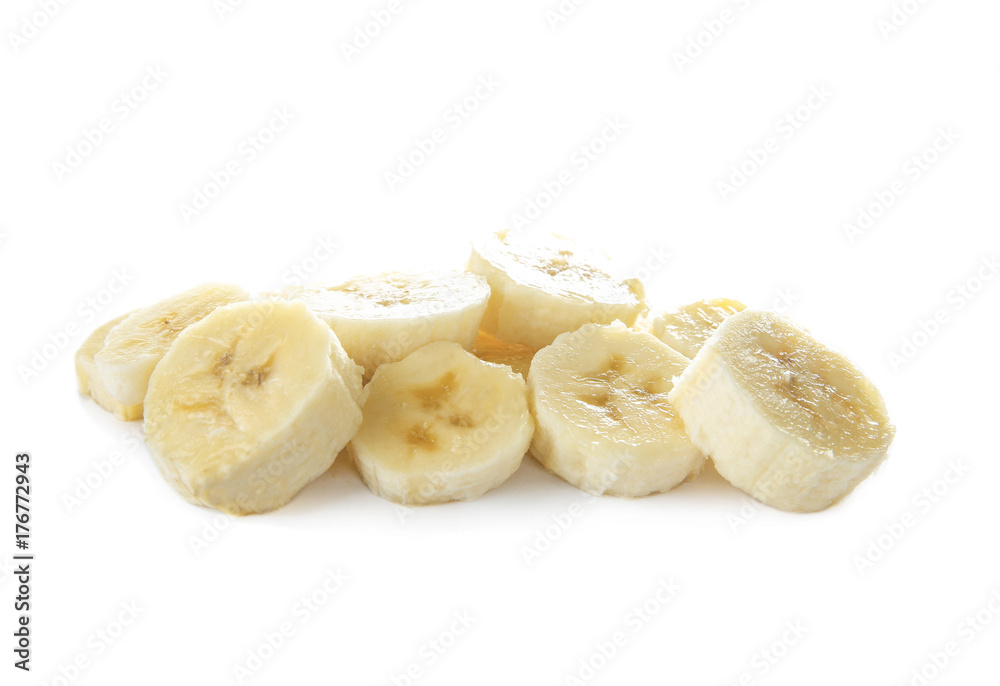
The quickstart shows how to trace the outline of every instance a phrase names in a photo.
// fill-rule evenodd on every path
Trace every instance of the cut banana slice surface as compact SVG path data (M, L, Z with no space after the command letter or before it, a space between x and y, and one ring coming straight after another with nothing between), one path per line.
M220 306L249 299L249 293L235 285L210 283L196 287L155 304L135 311L108 332L103 346L94 357L99 374L107 391L118 402L126 407L143 404L149 378L154 368L167 351L180 332L190 325L198 321Z
M690 361L648 333L634 331L620 322L604 326L588 324L576 331L560 335L553 344L535 353L528 377L529 393L536 426L531 453L547 468L578 488L595 495L640 496L668 490L698 474L706 459L688 437L683 423L668 399L673 377L683 371Z
M285 504L303 487L328 469L361 424L361 370L346 355L330 328L302 304L273 299L224 306L182 332L152 374L145 404L145 434L152 453L164 476L188 501L238 515L270 511Z
M104 324L91 333L75 354L75 365L79 389L82 394L88 395L101 407L123 421L129 421L141 418L143 413L142 403L125 405L112 396L107 390L100 376L94 357L104 346L107 335L111 330L130 315L125 314Z
M650 330L655 336L671 347L690 359L694 358L699 350L726 318L745 309L745 305L738 301L729 299L713 299L699 301L659 314L652 319Z
M528 407L525 380L506 367L481 361L454 342L436 342L423 346L400 361L380 366L365 389L363 424L349 446L365 483L373 492L389 500L410 506L474 499L503 483L516 471L529 446L534 426Z
M585 323L609 323L619 319L630 326L645 309L643 286L637 279L619 280L609 275L609 262L603 255L583 251L569 240L553 237L543 243L516 242L508 239L508 232L502 232L473 247L468 269L487 278L492 291L482 328L500 340L523 344L536 351L550 344L559 334L577 329Z
M429 342L441 340L456 342L468 350L476 338L489 298L490 290L484 278L465 272L445 272L415 274L395 273L358 277L334 286L303 286L284 291L281 295L289 299L301 300L332 328L351 358L363 366L366 380L380 364L397 361Z
M526 379L534 351L526 346L519 344L501 341L487 333L481 331L472 346L472 352L482 360L493 363L506 365Z
M766 311L745 310L728 318L706 343L677 382L669 397L680 413L695 444L712 457L718 472L734 485L762 502L785 510L809 512L824 509L849 492L883 460L895 433L878 390L849 360L818 342L809 333L777 315Z

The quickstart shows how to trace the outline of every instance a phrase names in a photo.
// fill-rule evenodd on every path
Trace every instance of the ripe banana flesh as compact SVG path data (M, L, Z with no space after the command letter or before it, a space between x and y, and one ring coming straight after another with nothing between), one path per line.
M365 379L369 379L379 365L399 360L426 343L439 340L455 341L468 350L476 337L489 297L490 291L485 279L466 272L446 272L418 274L393 273L355 278L335 286L312 285L293 288L281 293L282 297L302 301L332 328L350 357L364 368Z
M881 396L873 384L846 358L824 346L804 330L772 312L744 310L727 318L702 348L677 381L669 397L683 419L694 443L712 458L719 473L737 487L761 501L784 510L810 512L824 509L854 489L885 457L894 433Z
M75 357L75 365L79 389L82 394L88 395L101 407L123 421L141 419L143 412L142 403L125 405L112 396L107 390L100 376L94 357L103 347L108 333L130 315L126 314L107 322L92 332L77 351Z
M575 330L587 323L608 323L619 320L630 326L646 308L643 288L638 279L618 280L609 275L607 259L600 255L583 251L569 240L553 237L545 243L519 243L509 239L506 231L474 245L467 269L486 277L491 289L489 304L481 328L500 340L522 344L536 351L550 344L559 334Z
M483 361L506 365L526 379L534 351L526 346L520 344L510 343L498 340L489 334L481 331L472 346L472 352Z
M250 294L238 286L210 283L193 288L152 305L135 311L108 332L103 346L93 357L105 388L115 400L125 406L142 405L150 375L178 335L188 326L198 321L220 306L248 299Z
M690 359L693 359L702 346L727 317L746 308L740 301L720 298L716 299L699 301L660 314L654 317L651 323L650 332L665 343Z
M474 499L503 483L516 471L529 446L534 426L528 407L525 380L507 367L481 361L456 343L440 341L424 345L400 361L380 366L364 391L363 424L349 446L365 483L373 492L389 500L409 506Z
M683 423L666 396L673 386L672 377L683 372L688 360L648 333L634 331L619 322L607 326L586 324L577 331L560 335L553 344L535 353L528 376L529 394L537 425L531 453L547 468L579 488L594 495L641 496L668 490L700 473L705 458L688 437Z
M219 308L180 333L151 376L145 404L145 436L155 460L168 482L188 501L238 515L270 511L287 503L300 489L327 470L361 424L361 369L346 356L334 333L303 304L271 299L238 303Z

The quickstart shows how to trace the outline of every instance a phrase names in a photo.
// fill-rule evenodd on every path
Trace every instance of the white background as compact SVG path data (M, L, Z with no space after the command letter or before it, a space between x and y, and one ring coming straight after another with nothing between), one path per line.
M929 684L994 683L1000 668L1000 600L1000 554L997 549L996 352L999 285L982 261L997 256L999 5L985 1L915 3L891 26L892 2L805 3L792 1L587 2L552 27L552 2L405 1L386 27L348 61L343 48L387 2L245 2L221 17L211 0L151 4L108 0L62 4L49 20L34 1L9 0L0 16L0 268L4 281L3 487L2 670L4 684L228 684L268 634L288 620L295 631L243 684L387 684L416 664L419 684L518 683L695 684L905 684L952 640L958 649ZM371 494L343 458L278 513L232 520L186 504L162 481L138 437L142 423L120 424L76 392L71 355L87 333L104 320L209 279L263 290L286 284L297 267L316 281L396 268L462 267L471 239L510 225L563 169L573 179L524 231L564 233L616 256L622 275L641 274L658 309L716 295L783 310L855 360L881 388L898 431L888 462L852 495L823 513L796 516L753 504L711 470L673 492L637 500L587 497L527 459L511 481L479 500L406 512ZM12 668L13 456L26 449L33 455L33 661L30 676ZM384 176L437 127L445 140L393 191ZM180 211L232 159L242 171L190 222ZM251 162L238 147L268 124L276 107L295 116ZM579 152L615 117L627 128L583 169ZM853 242L844 229L877 195L895 199ZM338 568L348 579L313 613L298 604ZM432 664L430 642L449 630L457 611L475 619ZM472 96L481 77L499 84L457 127L453 106ZM121 269L129 283L94 315L90 304ZM117 632L123 602L142 610L109 646L97 631ZM626 641L608 661L594 651L619 630ZM84 135L105 117L112 130L90 151ZM736 192L719 191L741 163L752 173ZM103 482L77 504L66 504L87 477ZM117 450L124 456L105 478L91 474ZM919 328L939 310L948 319L928 337ZM678 586L668 603L654 600L662 579ZM783 645L789 621L805 627L805 636ZM748 155L770 139L772 151L759 166ZM987 622L978 633L962 622L979 611ZM658 612L639 622L633 608L648 602ZM143 100L132 110L119 98L134 91ZM897 540L883 534L909 515ZM331 258L318 249L323 240L339 244ZM529 564L525 549L550 546ZM193 539L213 539L197 553Z

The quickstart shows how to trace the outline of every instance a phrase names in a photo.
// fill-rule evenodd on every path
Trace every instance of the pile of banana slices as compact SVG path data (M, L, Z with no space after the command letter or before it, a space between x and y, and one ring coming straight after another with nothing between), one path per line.
M729 300L704 301L650 316L640 281L613 279L604 256L587 252L565 239L550 236L542 242L515 241L503 231L474 246L466 271L360 277L335 285L307 285L255 297L235 285L205 284L109 322L94 331L75 355L79 389L121 420L143 419L147 444L163 476L187 501L237 515L266 512L282 506L327 469L346 446L367 486L379 496L407 506L475 499L509 479L528 452L550 471L587 493L634 497L666 491L697 476L709 457L726 480L764 503L789 511L816 511L830 506L866 478L885 457L894 434L878 389L849 361L785 318Z

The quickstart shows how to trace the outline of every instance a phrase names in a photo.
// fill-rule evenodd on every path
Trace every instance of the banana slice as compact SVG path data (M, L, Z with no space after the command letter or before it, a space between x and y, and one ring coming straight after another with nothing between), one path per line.
M476 337L489 297L490 291L485 279L466 272L438 272L417 274L393 273L355 278L337 286L303 286L284 291L281 295L289 299L301 300L333 329L350 357L364 367L365 379L369 379L380 364L397 361L429 342L440 340L454 341L469 349Z
M365 389L364 421L349 447L365 482L373 492L389 500L406 505L421 505L460 500L472 500L503 483L516 471L530 443L534 426L528 407L524 380L506 367L481 361L454 342L433 342L418 349L399 362L381 365Z
M650 332L665 343L690 359L694 358L702 346L727 317L745 309L746 306L738 301L727 299L712 299L699 301L655 316L651 323Z
M894 434L879 392L848 359L822 345L802 329L773 313L746 309L728 318L706 343L676 383L669 397L682 417L695 444L712 457L718 471L735 486L761 501L784 510L809 512L824 509L852 490L884 459Z
M239 303L219 308L182 332L151 375L145 403L145 435L154 458L168 482L190 502L238 515L270 511L285 504L304 486L327 470L361 423L361 370L348 357L331 330L303 304L272 299Z
M141 418L143 411L142 403L125 405L112 396L107 390L100 376L94 357L104 346L108 333L132 313L127 313L104 324L89 335L75 354L75 365L79 389L82 394L88 395L101 407L123 421L129 421Z
M485 332L481 331L472 346L472 352L482 360L493 363L506 365L526 379L534 351L526 346L519 344L503 342Z
M574 332L560 335L553 344L535 353L528 377L529 394L536 427L531 453L546 467L576 487L594 495L641 496L668 490L697 475L706 459L686 435L684 424L667 398L674 375L681 373L690 361L648 333L637 332L618 322L605 326L589 324Z
M609 275L607 259L601 255L584 252L570 241L555 237L543 244L513 243L504 231L473 247L468 269L487 278L492 292L482 328L500 340L523 344L536 351L548 345L561 333L572 331L589 322L604 323L620 320L630 326L645 309L644 290L638 279L618 280Z
M200 320L219 306L248 299L250 295L239 286L209 283L199 286L132 313L108 333L103 346L94 356L97 369L106 389L115 400L125 406L139 405L143 403L150 374L181 331L191 324Z

